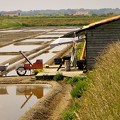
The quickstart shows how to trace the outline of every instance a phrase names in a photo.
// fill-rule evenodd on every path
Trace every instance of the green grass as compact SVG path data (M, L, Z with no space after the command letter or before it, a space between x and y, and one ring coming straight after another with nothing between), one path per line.
M86 77L75 76L71 78L64 78L64 81L72 85L72 89L70 93L73 98L80 98L85 90L87 89L87 82Z
M74 85L80 81L84 80L83 79L82 77L76 76L71 77L73 78L68 79L68 83L71 83L69 84Z
M62 120L75 120L76 118L76 111L80 109L80 107L78 103L74 103L68 108L70 109L68 109L64 111L63 110L62 116Z
M62 120L75 120L76 117L74 112L69 110L68 110L64 111L64 113L62 115Z
M0 16L0 28L4 28L17 27L15 28L22 27L32 27L30 26L34 27L47 26L80 26L87 25L94 22L110 17L111 16L103 16L105 17L101 16L74 16L70 15L66 16L62 16L58 15L54 16L48 16L42 15L44 16L20 16L18 17Z
M83 94L84 90L85 92L87 88L87 85L86 81L78 81L71 91L71 96L74 98L80 98Z
M63 74L61 73L57 73L53 78L53 80L58 81L65 79L64 78Z
M80 106L81 104L81 109L79 110L79 114L80 120L118 120L120 117L120 93L119 95L120 89L120 42L117 42L107 47L107 49L101 55L97 60L96 67L95 65L95 70L89 73L89 78L91 78L90 85L89 83L89 88L85 93L79 100Z

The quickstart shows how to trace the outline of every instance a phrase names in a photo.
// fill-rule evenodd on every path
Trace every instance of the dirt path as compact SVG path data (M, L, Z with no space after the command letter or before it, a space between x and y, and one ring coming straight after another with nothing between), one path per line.
M60 92L56 95L51 103L51 107L49 108L53 108L51 112L51 114L49 118L47 119L50 120L60 120L61 119L61 115L64 110L67 109L71 102L71 98L70 94L71 86L70 86L67 84L61 83L62 88L61 92Z
M33 76L27 76L25 77L0 77L0 84L31 84L43 84L41 83L47 84L45 83L50 84L52 85L52 89L47 95L43 97L28 111L24 114L23 115L20 119L21 120L61 120L61 115L64 110L70 105L72 100L70 95L71 87L70 85L63 82L58 82L60 83L53 81L43 81L35 80L35 77Z

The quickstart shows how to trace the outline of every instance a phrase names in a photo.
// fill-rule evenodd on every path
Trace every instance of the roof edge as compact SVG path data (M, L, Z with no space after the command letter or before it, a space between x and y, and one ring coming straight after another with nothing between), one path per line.
M83 27L82 29L86 29L98 26L104 24L114 21L119 20L120 19L120 15L110 18L106 19L93 23L92 23L88 25Z

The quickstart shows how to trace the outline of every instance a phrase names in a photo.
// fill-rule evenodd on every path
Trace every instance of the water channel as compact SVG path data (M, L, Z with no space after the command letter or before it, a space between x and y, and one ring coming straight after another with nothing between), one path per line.
M37 102L45 95L50 91L52 87L50 87L52 86L47 84L45 85L46 84L36 85L31 85L25 84L27 85L0 85L0 120L18 120L18 118L22 115L28 110Z

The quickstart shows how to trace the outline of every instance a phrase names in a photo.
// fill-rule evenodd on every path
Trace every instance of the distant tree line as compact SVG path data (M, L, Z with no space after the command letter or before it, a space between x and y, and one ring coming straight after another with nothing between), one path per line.
M86 9L80 8L82 9L67 9L53 10L48 10L50 9L46 10L37 10L23 11L19 10L15 12L20 12L22 16L23 15L72 15L76 13L74 12L81 11L88 11L89 14L99 15L114 14L120 14L120 9L118 8L114 9L110 8L96 9ZM3 12L2 10L1 12Z

